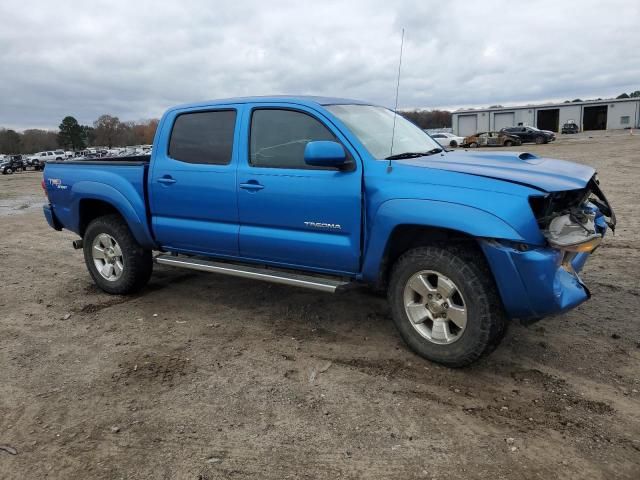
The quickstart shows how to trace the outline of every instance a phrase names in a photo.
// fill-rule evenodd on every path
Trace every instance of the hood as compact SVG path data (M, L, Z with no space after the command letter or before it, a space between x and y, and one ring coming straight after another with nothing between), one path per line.
M463 151L447 152L443 155L436 155L401 161L404 165L416 167L431 168L480 176L526 185L547 192L563 191L584 188L596 172L592 167L566 161L538 157L530 153L507 152L499 153L479 153Z

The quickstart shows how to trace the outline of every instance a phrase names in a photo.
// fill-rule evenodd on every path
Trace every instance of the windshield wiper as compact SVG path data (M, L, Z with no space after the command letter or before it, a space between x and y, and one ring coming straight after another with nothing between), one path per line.
M391 155L385 158L387 160L394 160L405 159L416 158L436 154L441 152L444 150L441 148L435 148L426 152L405 152L397 154Z

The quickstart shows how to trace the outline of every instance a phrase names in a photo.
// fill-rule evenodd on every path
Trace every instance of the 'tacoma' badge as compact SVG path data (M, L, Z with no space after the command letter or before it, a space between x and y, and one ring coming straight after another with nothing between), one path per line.
M327 223L321 222L313 222L305 221L304 224L309 227L318 228L328 229L341 230L341 227L342 228L340 224Z

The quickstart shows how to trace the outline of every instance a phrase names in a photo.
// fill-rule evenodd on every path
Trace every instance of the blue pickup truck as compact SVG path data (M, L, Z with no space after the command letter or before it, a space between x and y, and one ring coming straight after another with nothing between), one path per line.
M100 289L112 294L126 294L141 289L149 280L154 263L269 281L335 293L362 284L387 293L395 326L410 348L425 358L451 366L464 366L493 350L501 340L511 318L529 322L573 308L590 297L578 273L616 219L591 167L524 153L447 152L426 133L389 109L359 101L333 98L276 96L226 99L179 106L169 109L160 120L150 157L47 162L42 183L49 200L43 211L50 226L57 230L64 228L80 235L73 247L82 248L89 273Z

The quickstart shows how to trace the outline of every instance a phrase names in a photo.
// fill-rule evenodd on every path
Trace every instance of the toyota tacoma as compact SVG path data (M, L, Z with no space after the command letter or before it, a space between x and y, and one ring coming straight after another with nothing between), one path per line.
M250 97L196 103L168 109L159 123L150 156L46 162L43 184L48 200L43 210L50 227L70 230L80 236L73 246L82 248L89 273L99 288L110 294L126 294L140 290L149 281L154 263L261 280L337 293L359 284L387 293L394 323L409 347L422 357L451 366L463 366L475 361L498 346L511 319L528 322L569 310L591 296L579 274L588 257L597 249L607 230L615 228L615 217L592 167L526 153L446 151L424 131L387 108L353 100L313 97Z

